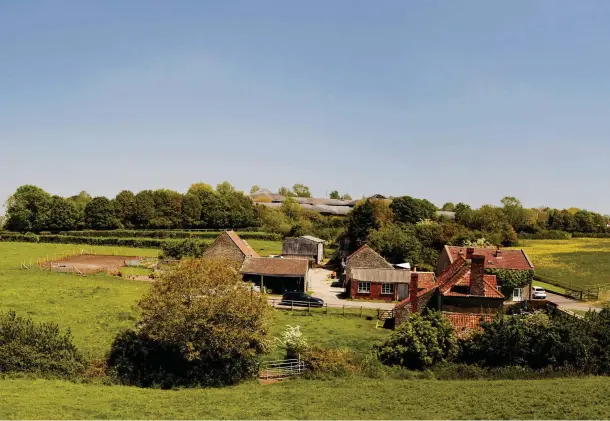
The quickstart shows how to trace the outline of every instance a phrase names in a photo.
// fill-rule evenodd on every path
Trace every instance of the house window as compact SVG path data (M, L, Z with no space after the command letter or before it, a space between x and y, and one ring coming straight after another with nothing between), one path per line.
M394 290L394 288L393 284L382 284L381 290L381 294L393 294Z
M358 285L358 293L370 293L370 282L359 282Z

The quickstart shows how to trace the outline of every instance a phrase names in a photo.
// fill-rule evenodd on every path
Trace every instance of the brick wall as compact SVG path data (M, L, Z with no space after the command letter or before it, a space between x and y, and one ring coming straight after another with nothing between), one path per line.
M359 281L355 280L351 280L349 289L350 295L349 293L350 298L359 299L383 300L388 301L395 301L397 296L397 284L392 284L394 285L394 289L392 294L382 294L382 283L375 283L371 282L370 293L358 293L358 287Z
M409 300L400 305L396 306L394 310L395 312L395 325L397 326L401 323L405 321L412 312L412 302ZM437 290L433 289L418 297L417 300L418 313L421 313L429 304L434 295Z
M226 232L223 232L212 244L204 253L203 257L220 258L224 258L233 260L237 261L240 265L244 262L245 256L236 244L234 243Z

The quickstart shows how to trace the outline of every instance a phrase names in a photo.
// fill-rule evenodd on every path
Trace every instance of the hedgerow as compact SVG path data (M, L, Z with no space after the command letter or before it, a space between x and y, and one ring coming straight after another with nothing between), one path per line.
M143 238L178 239L185 239L189 238L198 239L214 239L222 232L218 231L198 231L176 230L111 230L107 231L95 230L85 230L81 231L63 231L58 233L58 235L66 236L99 237L130 238ZM280 235L274 233L241 231L237 233L242 239L263 240L277 241L282 239Z
M3 233L0 237L0 241L7 242L33 242L63 244L81 244L98 246L118 246L142 248L160 248L169 243L178 243L182 240L176 239L140 238L93 237L58 235L42 235L38 236L30 233L23 234L13 233L7 234ZM199 240L195 242L201 246L207 246L211 242L208 240Z

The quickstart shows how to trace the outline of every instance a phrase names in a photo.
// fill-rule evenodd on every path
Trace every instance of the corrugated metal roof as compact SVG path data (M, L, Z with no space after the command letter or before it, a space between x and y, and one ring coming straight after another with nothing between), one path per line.
M351 278L358 281L368 282L389 283L410 283L411 271L399 269L388 269L366 268L353 268L351 271Z
M301 236L298 238L302 238L318 243L325 243L326 241L322 239L313 236L307 235L303 235L305 236Z

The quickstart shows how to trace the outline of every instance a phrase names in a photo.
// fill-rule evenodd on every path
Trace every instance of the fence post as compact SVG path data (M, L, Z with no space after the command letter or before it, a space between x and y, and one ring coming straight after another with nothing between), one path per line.
M328 303L325 303L326 311L326 315L328 315Z
M308 313L312 312L311 311L311 301L308 301Z
M343 316L345 316L345 304L343 304Z
M581 289L580 294L580 299L582 302L583 296L583 289Z
M291 300L291 311L293 311L293 300Z

